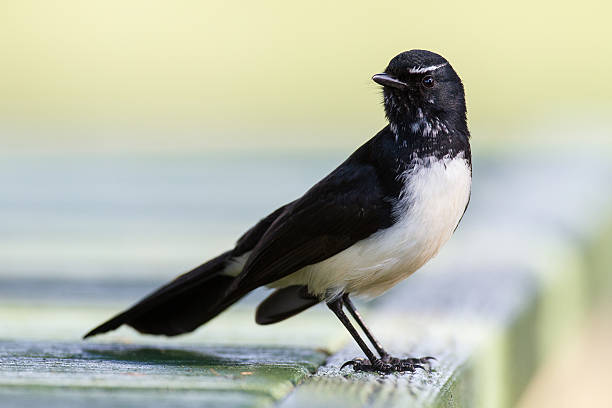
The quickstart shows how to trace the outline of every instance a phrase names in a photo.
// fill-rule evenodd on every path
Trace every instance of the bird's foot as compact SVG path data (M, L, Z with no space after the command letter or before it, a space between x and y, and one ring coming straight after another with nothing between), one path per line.
M341 366L341 370L347 366L352 366L354 371L374 372L385 373L385 374L397 372L413 372L418 368L425 369L422 365L414 362L409 359L402 360L397 358L393 361L385 361L378 359L372 361L361 358L357 358L346 362Z

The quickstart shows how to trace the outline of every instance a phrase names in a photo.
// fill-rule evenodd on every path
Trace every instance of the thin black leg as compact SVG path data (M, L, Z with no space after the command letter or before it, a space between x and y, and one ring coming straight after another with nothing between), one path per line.
M327 305L335 314L352 336L367 357L369 362L362 359L356 359L345 362L341 367L341 369L350 364L355 371L374 371L386 373L408 371L413 372L417 368L425 369L421 364L427 364L433 357L417 358L408 358L404 359L392 357L385 351L377 340L373 337L349 298L348 293L334 300L327 303ZM342 309L345 305L376 349L382 358L376 357L361 337Z
M345 305L347 309L361 328L365 334L379 354L383 360L389 357L389 355L382 346L377 340L371 333L369 329L366 325L361 316L357 310L349 297L349 294L344 294L342 297Z
M327 303L327 305L334 313L349 332L367 357L372 365L379 360L369 348L360 336L344 312L342 308L344 302L343 297L339 297L332 301Z

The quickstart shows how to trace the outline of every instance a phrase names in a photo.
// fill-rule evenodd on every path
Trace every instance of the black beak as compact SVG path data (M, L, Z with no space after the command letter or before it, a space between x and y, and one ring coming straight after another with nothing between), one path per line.
M380 73L382 74L377 74L372 77L373 81L383 86L392 87L398 89L404 89L408 87L408 84L405 83L390 75L386 73Z

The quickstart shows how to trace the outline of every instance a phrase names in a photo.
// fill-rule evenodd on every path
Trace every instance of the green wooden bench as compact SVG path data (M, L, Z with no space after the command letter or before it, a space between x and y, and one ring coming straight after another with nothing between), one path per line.
M596 300L612 292L610 269L612 265L612 224L610 179L612 167L606 157L571 155L544 158L537 154L518 159L509 155L475 159L473 195L469 211L454 238L432 263L376 301L363 305L365 317L386 347L395 354L438 357L429 371L382 376L338 369L342 362L361 354L331 313L322 306L275 326L260 327L253 323L253 304L262 293L253 295L194 334L174 339L141 336L126 328L86 342L78 340L85 331L138 298L133 294L153 287L158 281L128 283L120 279L99 281L90 292L84 290L77 274L45 280L34 277L17 279L9 274L0 274L0 407L147 406L326 407L330 406L415 407L511 407L537 368L577 326ZM44 296L60 287L65 296Z

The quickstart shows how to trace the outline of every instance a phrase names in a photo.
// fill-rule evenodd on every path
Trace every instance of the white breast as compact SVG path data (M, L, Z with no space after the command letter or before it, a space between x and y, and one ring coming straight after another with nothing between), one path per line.
M405 182L401 195L394 208L396 221L391 227L380 231L326 260L306 267L297 272L270 285L274 287L282 287L294 284L307 284L310 292L317 295L329 297L344 291L371 297L379 295L414 272L435 255L441 247L451 236L462 216L470 195L471 181L471 169L462 154L454 158L437 159L433 157L424 160L419 159L411 169L402 176Z

